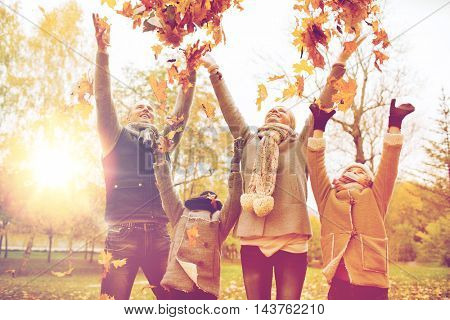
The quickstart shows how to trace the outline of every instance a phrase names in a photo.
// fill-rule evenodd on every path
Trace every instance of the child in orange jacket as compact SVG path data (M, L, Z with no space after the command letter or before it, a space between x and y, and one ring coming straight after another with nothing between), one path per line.
M400 130L402 121L405 116L414 111L414 107L410 104L403 104L396 108L394 98L391 102L389 121L389 130L385 137L382 155L376 175L366 166L360 163L352 163L344 169L340 177L331 183L327 174L324 161L325 153L325 142L323 135L327 121L334 115L336 111L328 112L313 104L310 108L314 118L314 134L308 141L307 158L313 192L317 203L321 221L321 243L323 262L324 267L323 272L330 285L328 299L388 299L388 245L384 221L396 179L400 154L403 141L403 137Z

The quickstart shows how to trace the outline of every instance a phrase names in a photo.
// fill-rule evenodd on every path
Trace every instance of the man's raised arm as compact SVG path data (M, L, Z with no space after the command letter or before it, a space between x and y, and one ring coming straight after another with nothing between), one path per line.
M113 149L120 135L121 129L117 116L115 108L112 101L111 92L111 83L109 69L109 56L106 48L109 46L109 27L105 22L101 20L97 14L93 14L93 19L98 47L96 59L95 84L95 95L97 108L97 125L104 157Z

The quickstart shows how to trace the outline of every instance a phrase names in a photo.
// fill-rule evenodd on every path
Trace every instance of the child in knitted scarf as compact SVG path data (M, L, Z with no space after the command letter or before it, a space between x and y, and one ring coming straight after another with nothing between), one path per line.
M383 153L375 176L365 164L355 163L351 164L345 168L339 178L335 179L331 184L326 171L324 159L325 153L325 142L323 135L327 121L334 115L336 111L326 112L314 104L310 107L314 118L314 135L308 141L308 147L307 156L312 188L317 203L321 221L321 245L324 268L323 272L330 285L328 299L388 299L388 245L384 221L396 179L400 154L403 141L403 137L400 130L402 121L406 115L414 111L414 107L410 104L405 104L395 107L395 98L390 105L389 130L384 139Z
M242 193L242 180L240 170L240 163L244 142L242 138L237 138L234 143L234 155L231 162L231 171L228 184L229 190L229 197L223 206L215 193L210 191L201 192L200 196L186 200L183 204L173 186L168 164L163 153L158 152L156 165L154 165L158 187L160 191L163 207L174 230L169 255L167 270L161 282L161 286L170 291L170 297L174 300L216 300L219 294L220 278L221 247L229 232L235 223L241 211L239 199Z

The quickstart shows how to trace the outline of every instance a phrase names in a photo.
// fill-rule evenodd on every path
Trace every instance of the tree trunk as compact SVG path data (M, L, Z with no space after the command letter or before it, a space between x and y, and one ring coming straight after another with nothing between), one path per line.
M53 234L51 234L48 236L49 242L49 246L48 253L47 262L50 263L51 261L52 244L53 242Z
M0 236L0 254L1 256L2 249L3 235L3 230L1 230L0 233L1 233Z
M87 260L88 256L88 240L85 240L85 245L84 256L84 260Z
M90 261L88 262L92 263L93 261L94 252L95 246L95 240L92 240L91 247L90 257Z
M354 137L354 141L356 149L355 161L358 163L364 163L365 161L365 157L363 147L363 141L362 137L358 135Z
M8 234L6 230L5 231L5 235L4 233L5 241L5 247L4 258L6 259L8 255Z
M24 273L29 260L31 255L34 239L35 236L34 231L30 236L27 242L27 244L24 253L21 265L19 270L19 274L23 274Z

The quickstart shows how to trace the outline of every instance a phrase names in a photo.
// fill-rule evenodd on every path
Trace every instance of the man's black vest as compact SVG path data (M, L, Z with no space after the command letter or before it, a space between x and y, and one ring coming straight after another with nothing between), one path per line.
M104 173L106 186L106 207L105 218L107 222L115 223L122 222L159 222L166 223L168 220L162 207L160 195L157 186L153 168L154 156L150 148L147 147L124 127L114 148L103 160Z

